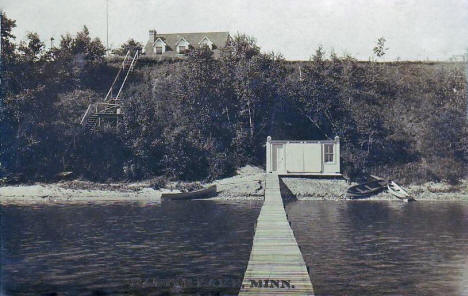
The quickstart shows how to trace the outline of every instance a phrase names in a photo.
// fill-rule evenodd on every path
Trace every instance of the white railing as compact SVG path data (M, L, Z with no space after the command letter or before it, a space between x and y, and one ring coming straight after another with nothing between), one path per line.
M125 84L130 72L132 71L135 63L139 56L139 51L137 50L133 58L129 68L123 82L115 99L118 99Z
M126 61L130 54L130 50L129 50L126 55L118 72L104 100L105 101L107 101L112 92L113 89L115 84L120 76L121 72L125 69Z
M91 109L91 108L93 104L89 104L89 105L86 111L81 120L80 124L83 125L83 124L87 118Z

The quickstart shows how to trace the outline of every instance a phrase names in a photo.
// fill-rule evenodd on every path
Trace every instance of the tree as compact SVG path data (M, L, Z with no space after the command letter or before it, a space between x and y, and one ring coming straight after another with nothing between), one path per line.
M263 159L264 155L258 143L262 143L272 130L273 123L272 119L277 112L273 111L281 104L280 89L283 81L286 77L285 61L282 57L273 53L267 54L260 53L260 49L256 44L255 39L246 35L237 34L230 43L231 50L223 57L220 69L228 82L228 87L232 92L232 98L231 105L235 106L235 112L230 112L230 118L234 118L235 137L232 139L239 165L248 162L257 163Z
M7 65L13 61L15 57L15 52L16 46L13 41L16 37L13 35L12 31L16 26L16 21L8 18L5 12L2 11L1 24L1 42L2 52L1 50L2 63Z
M344 132L340 127L340 120L344 120L344 118L336 115L343 115L340 113L347 104L342 101L340 83L343 67L343 62L336 58L332 61L326 60L325 53L322 47L319 47L312 59L304 68L304 80L299 85L296 97L297 103L301 112L310 122L316 128L316 135L314 137L320 136L332 139L336 135L344 136Z
M230 42L229 47L231 49L231 53L237 58L244 58L249 59L254 56L260 54L260 47L256 44L256 40L254 37L243 34L237 33Z
M102 63L104 60L105 52L105 48L100 39L96 38L92 39L90 36L90 32L86 26L84 26L82 31L78 32L75 37L67 33L67 34L61 36L60 44L58 48L53 49L54 58L64 60L69 60L74 59L75 61L82 60L87 63Z
M105 48L99 38L91 39L90 34L88 29L85 25L82 31L77 33L77 34L73 41L72 46L72 52L75 54L84 54L87 61L92 62L102 62L103 58L105 54Z
M23 41L20 43L19 50L27 61L35 62L38 61L42 54L44 50L45 45L44 44L40 39L38 34L36 33L29 32L27 35L27 41Z
M0 73L1 82L0 89L0 101L2 95L6 95L10 91L13 86L15 78L12 72L14 65L17 61L16 44L14 43L15 35L13 35L12 31L16 26L16 21L8 18L5 12L1 11L1 25L0 40L1 44Z
M130 55L134 55L136 51L141 51L143 47L141 43L136 41L133 39L129 39L128 41L122 44L120 48L112 50L112 53L116 55L124 56L126 55L128 51L130 51Z
M16 37L12 34L12 30L16 27L16 21L8 18L4 11L0 11L1 15L1 25L0 40L1 44L0 63L0 140L0 176L6 173L14 161L13 158L14 154L10 153L10 149L14 144L15 125L14 125L12 113L7 109L6 102L6 97L10 95L11 91L10 85L15 76L13 72L13 66L16 61L16 56L15 52L16 46L13 41Z
M450 110L433 113L429 120L426 128L422 131L421 152L422 159L430 165L430 172L437 181L444 180L456 185L465 173L464 163L466 162L465 156L467 152L465 142L468 135L466 133L467 129L466 114L461 110Z
M76 104L88 98L81 96L87 92L63 96L59 99L58 93L71 92L76 88L86 88L102 84L98 78L108 76L111 82L114 71L102 68L103 63L104 48L98 39L92 40L86 27L78 33L75 38L68 34L62 37L60 47L44 52L44 44L36 33L28 33L26 41L22 41L17 48L15 43L8 47L19 49L9 55L7 67L10 79L0 110L0 171L5 171L9 173L23 173L26 178L35 179L45 177L47 178L64 169L67 163L72 163L77 172L81 169L86 170L87 165L79 166L79 161L66 160L73 155L74 139L79 136L81 130L76 119L82 115L86 107ZM2 42L12 36L8 28L2 28ZM6 21L11 28L14 22L3 18L2 23ZM97 165L110 166L105 163L93 162ZM67 115L62 111L69 106L73 106L67 109ZM113 166L112 171L119 172ZM84 154L84 149L79 151ZM79 154L78 159L83 156Z
M379 58L383 57L386 53L386 51L390 48L385 48L385 44L386 40L384 37L380 37L377 41L377 44L373 49L374 54Z

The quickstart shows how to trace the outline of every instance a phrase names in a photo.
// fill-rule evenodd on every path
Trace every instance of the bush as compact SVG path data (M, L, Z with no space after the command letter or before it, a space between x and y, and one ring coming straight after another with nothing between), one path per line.
M197 182L185 183L178 182L175 187L177 189L181 191L182 192L190 192L202 189L203 187L201 184Z
M158 176L153 179L150 184L150 187L156 190L163 188L165 188L168 182L168 180L166 176Z
M224 153L218 153L208 159L209 165L209 172L208 179L211 180L222 178L233 175L236 170L234 163L233 157L228 155Z
M430 166L430 171L435 181L443 181L447 182L452 185L457 185L464 176L465 170L465 164L458 161L450 158L445 157L443 158L436 158L431 161Z

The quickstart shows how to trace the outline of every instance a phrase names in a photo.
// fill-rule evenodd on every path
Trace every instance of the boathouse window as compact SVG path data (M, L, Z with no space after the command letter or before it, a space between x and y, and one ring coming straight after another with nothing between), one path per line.
M155 48L156 54L162 54L163 48L161 46L158 46Z
M334 145L332 144L324 144L324 161L325 163L329 163L334 161L334 156L333 149Z

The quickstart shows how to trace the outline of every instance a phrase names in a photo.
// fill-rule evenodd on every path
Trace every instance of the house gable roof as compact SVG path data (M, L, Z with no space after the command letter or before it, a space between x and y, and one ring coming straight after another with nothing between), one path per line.
M198 45L205 37L209 39L217 48L221 48L226 47L229 39L229 32L202 32L198 33L181 33L161 34L157 34L155 38L160 38L170 47L175 48L180 40L184 39L190 44L194 44Z
M201 41L197 44L201 44L206 42L207 43L214 43L206 36L204 36Z
M167 46L167 45L161 38L157 38L154 42L154 45L159 42L160 42L164 45Z
M186 40L186 39L182 37L183 38L181 38L176 42L175 46L177 46L182 42L184 41L190 45L191 43Z

